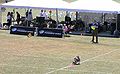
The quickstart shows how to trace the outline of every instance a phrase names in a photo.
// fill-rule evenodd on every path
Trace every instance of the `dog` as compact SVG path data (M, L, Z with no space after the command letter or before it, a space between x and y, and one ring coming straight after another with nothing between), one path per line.
M78 56L74 57L74 59L72 63L74 65L80 65L80 58L81 57Z

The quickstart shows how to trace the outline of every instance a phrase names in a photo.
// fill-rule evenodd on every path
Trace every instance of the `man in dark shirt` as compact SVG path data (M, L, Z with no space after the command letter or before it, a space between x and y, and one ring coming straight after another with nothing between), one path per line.
M19 25L20 19L20 14L17 12L16 11L17 16L16 20L18 25Z

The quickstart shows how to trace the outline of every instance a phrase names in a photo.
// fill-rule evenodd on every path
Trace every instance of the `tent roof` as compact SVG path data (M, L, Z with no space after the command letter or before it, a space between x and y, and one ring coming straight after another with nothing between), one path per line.
M112 0L79 0L77 1L72 3L69 5L73 5L71 6L72 8L70 9L78 9L91 11L100 12L118 12L120 9L120 4Z
M103 12L107 13L111 12L114 13L119 12L120 8L120 4L114 1L110 0L78 0L74 2L69 3L65 1L61 0L17 0L13 1L0 5L6 7L22 8L32 8L47 9L52 9L67 10L77 11L86 12L90 12L103 13Z
M64 1L60 0L14 0L16 1L12 1L1 5L1 6L8 7L21 8L36 8L43 9L41 8L46 9L57 9L55 8L60 9L67 9L68 7L68 3Z

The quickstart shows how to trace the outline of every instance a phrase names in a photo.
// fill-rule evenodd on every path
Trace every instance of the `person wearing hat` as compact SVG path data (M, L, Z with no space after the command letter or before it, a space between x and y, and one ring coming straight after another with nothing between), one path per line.
M92 33L92 43L98 43L98 23L94 22L96 23L94 23L91 25ZM96 38L96 39L95 40L95 38Z

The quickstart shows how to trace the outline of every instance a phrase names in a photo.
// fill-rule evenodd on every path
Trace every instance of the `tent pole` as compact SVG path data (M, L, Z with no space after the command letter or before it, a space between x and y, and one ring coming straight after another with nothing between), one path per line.
M118 25L117 20L118 20L117 17L118 17L116 13L116 29L115 29L116 31L118 26L117 23Z
M0 27L3 27L3 25L2 25L2 11L0 10ZM1 9L1 8L0 8Z
M15 23L15 13L16 11L14 7L13 10L13 25L15 25L14 21Z
M56 20L57 26L59 21L58 18L58 9L56 7Z
M105 15L107 14L103 13L102 14L102 18L103 26L105 21Z
M28 20L28 16L26 18L27 22L27 26L28 28L28 23L29 25ZM29 9L28 7L28 11L27 15L29 15ZM27 10L25 13L26 15Z
M0 10L0 23L2 23L2 12Z
M114 36L119 37L118 25L117 21L118 19L118 14L116 12L116 28L114 32Z

